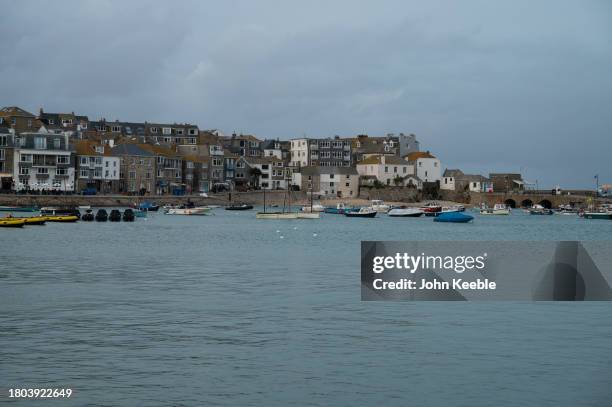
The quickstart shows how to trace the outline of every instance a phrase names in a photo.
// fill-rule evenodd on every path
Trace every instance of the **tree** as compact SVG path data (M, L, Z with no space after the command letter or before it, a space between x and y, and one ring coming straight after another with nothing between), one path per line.
M373 187L376 189L380 189L384 188L385 185L381 182L379 180L375 180L373 183Z
M401 175L396 175L393 180L394 185L397 186L401 186L403 183L403 177L399 176Z

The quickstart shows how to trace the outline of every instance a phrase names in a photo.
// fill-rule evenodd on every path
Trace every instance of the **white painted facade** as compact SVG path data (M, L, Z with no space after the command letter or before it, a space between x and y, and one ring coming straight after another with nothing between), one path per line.
M418 157L415 162L416 175L424 182L435 182L441 180L441 176L440 161L436 158Z
M414 166L407 161L398 158L394 156L377 155L369 157L357 163L356 168L360 176L374 176L379 181L386 185L396 185L393 180L398 176L402 178L402 186L408 185L408 177L415 175Z
M74 167L71 163L71 152L62 150L21 149L15 149L14 153L13 172L13 178L15 181L15 189L18 191L26 189L43 191L73 191L75 186L75 172Z
M440 189L445 190L449 190L454 191L455 189L455 177L449 176L447 177L442 177L440 185Z
M304 167L309 165L309 140L305 138L291 140L291 157L290 166L295 167Z

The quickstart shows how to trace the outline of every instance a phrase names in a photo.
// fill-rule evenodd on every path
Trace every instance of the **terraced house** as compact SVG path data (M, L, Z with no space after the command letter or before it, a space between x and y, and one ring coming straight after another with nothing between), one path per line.
M120 169L119 192L144 195L146 193L154 192L155 184L155 156L150 152L142 148L137 144L125 143L116 146L111 149L111 155L116 156L120 158Z
M317 166L350 167L352 162L352 139L342 138L336 136L333 138L325 138L317 139L301 138L291 140L291 156L290 165L294 167Z
M8 106L0 109L0 125L6 125L13 130L14 134L19 134L23 132L36 132L40 127L40 123L33 114L17 106Z
M282 160L275 157L241 157L237 160L236 167L236 184L239 189L251 188L262 189L287 189L291 178L291 174Z
M182 173L183 165L181 156L175 151L167 147L159 145L141 144L140 147L149 152L155 157L155 193L159 195L168 194L173 194L177 195L185 193L185 186L183 182Z
M195 145L198 143L199 129L197 125L188 124L186 123L182 124L172 123L174 124L145 123L145 130L146 142L155 144L158 143L166 146L177 145Z
M76 191L90 193L104 193L119 192L120 169L121 161L119 157L113 155L109 146L89 140L79 140L74 144L77 157L76 160L77 165L76 170Z
M45 127L48 131L57 133L66 132L71 137L83 139L83 132L89 130L89 120L87 116L81 115L77 115L73 112L67 113L49 113L40 108L37 118L41 125Z
M14 188L13 181L14 152L15 148L14 141L14 137L9 127L0 125L0 191L8 192Z
M15 181L15 190L20 191L73 191L75 186L75 177L74 170L75 166L74 155L70 148L68 136L64 134L55 134L44 131L35 133L24 132L15 137L14 148L13 177Z

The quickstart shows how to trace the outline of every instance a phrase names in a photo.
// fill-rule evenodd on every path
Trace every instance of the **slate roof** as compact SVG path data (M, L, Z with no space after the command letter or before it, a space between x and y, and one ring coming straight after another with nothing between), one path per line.
M126 143L118 145L111 149L112 155L142 156L149 157L155 156L150 152L140 147L139 145L130 143Z

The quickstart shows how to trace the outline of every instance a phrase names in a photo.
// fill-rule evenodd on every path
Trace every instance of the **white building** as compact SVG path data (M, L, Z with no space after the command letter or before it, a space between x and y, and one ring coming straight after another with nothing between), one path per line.
M286 189L291 178L289 174L289 168L285 167L284 162L273 156L271 157L241 157L237 160L235 178L236 183L244 184L248 184L252 187L257 187L270 190L279 189Z
M290 166L295 167L303 167L308 166L309 162L309 140L305 138L291 140L291 155Z
M302 191L311 192L316 196L327 197L337 197L344 198L357 197L359 194L359 175L354 167L329 166L308 166L300 169L300 172L294 172L292 176L292 181L293 185L298 185Z
M401 186L406 186L410 184L419 187L419 181L415 175L415 169L413 165L407 161L396 156L392 156L381 154L370 156L357 163L356 167L358 174L366 180L371 180L375 179L386 185Z
M112 147L87 140L80 140L75 143L75 148L77 156L76 178L78 193L86 188L94 188L99 192L111 192L120 179L120 169L121 161L119 156L113 156L111 153Z
M15 137L15 144L13 168L13 178L15 181L15 190L56 191L73 191L75 186L75 175L73 155L70 149L67 135L49 133L43 130L43 132L33 133L23 133Z
M405 156L405 159L415 167L415 175L424 182L434 182L441 181L441 168L440 161L434 156L428 152L414 152Z

